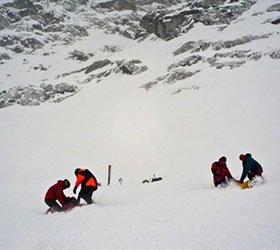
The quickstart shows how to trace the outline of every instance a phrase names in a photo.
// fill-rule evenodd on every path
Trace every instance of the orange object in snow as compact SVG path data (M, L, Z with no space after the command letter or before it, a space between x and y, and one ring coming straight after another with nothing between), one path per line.
M249 181L250 180L243 182L244 183L234 182L242 189L246 189L251 187Z

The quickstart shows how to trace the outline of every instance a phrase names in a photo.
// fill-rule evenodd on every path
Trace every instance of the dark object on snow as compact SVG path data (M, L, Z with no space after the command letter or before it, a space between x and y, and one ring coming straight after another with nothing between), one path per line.
M162 179L162 177L154 177L156 178L152 178L152 182L161 181Z
M121 186L123 182L123 179L122 178L118 178L120 179L118 180L120 184Z
M160 177L155 177L155 176L154 174L153 178L149 179L146 179L141 182L144 183L148 183L160 181L164 178Z
M271 22L271 24L275 24L274 25L280 24L280 18L277 19Z

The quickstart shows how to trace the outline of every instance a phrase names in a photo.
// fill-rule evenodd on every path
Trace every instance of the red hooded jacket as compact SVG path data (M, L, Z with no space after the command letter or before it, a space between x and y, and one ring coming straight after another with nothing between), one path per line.
M222 182L226 180L226 176L229 180L230 179L232 178L231 174L226 165L227 164L222 164L219 162L214 162L212 165L211 170L213 174L213 179L214 183Z
M45 200L49 199L54 200L58 200L64 208L65 206L66 208L66 197L64 193L63 192L63 182L62 180L58 180L58 182L49 188L45 196Z

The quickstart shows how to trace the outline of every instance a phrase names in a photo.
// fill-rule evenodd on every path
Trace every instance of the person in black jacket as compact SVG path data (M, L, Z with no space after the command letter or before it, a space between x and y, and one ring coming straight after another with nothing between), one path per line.
M245 154L241 154L239 157L239 158L242 162L243 170L239 182L242 183L247 176L249 180L251 180L257 176L262 176L263 170L262 166L254 159L253 159L251 154L249 153Z

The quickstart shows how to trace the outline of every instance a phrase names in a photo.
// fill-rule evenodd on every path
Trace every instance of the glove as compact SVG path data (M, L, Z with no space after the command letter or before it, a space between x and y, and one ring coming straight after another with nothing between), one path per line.
M73 193L76 194L77 186L75 186L73 190Z

